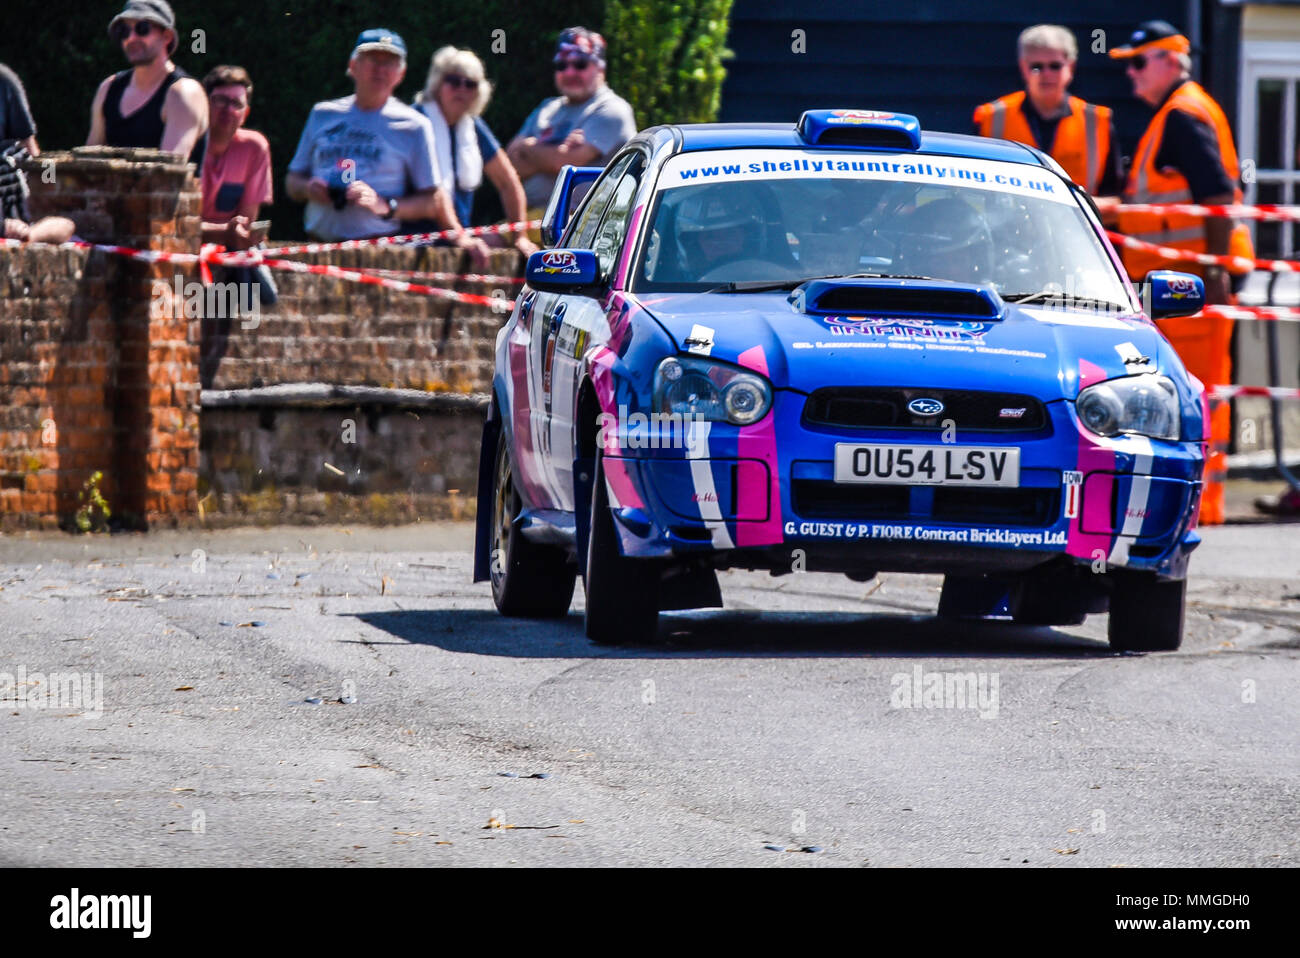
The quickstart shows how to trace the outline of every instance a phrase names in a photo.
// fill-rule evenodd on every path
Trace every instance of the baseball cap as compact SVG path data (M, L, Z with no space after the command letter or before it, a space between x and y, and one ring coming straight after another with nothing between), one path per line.
M1190 41L1179 30L1166 21L1160 20L1152 20L1140 24L1131 35L1127 44L1110 49L1108 53L1110 58L1119 59L1129 58L1153 49L1162 49L1180 53L1189 53L1191 48Z
M395 32L383 28L367 29L359 35L351 56L355 57L363 52L372 51L386 52L398 55L404 62L407 57L407 48L402 38Z
M569 55L581 55L588 56L603 66L605 62L606 44L603 36L584 27L577 26L564 29L557 38L556 56Z
M175 15L166 0L128 0L122 11L111 20L108 29L111 37L115 26L119 21L125 19L149 21L176 32ZM169 49L169 53L175 50L179 40L175 37Z

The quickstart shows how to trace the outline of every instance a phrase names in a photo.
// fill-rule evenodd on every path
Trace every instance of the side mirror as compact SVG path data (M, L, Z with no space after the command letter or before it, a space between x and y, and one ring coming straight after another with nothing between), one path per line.
M540 232L543 245L550 247L558 243L573 211L582 200L590 186L604 171L604 167L576 167L566 164L558 174L541 223Z
M575 293L598 285L600 272L599 261L594 251L577 249L554 249L535 252L529 256L525 270L525 280L529 287L542 291Z
M1152 319L1189 316L1201 311L1205 304L1205 292L1203 279L1193 274L1164 270L1156 270L1148 273L1145 278L1146 288L1145 304Z

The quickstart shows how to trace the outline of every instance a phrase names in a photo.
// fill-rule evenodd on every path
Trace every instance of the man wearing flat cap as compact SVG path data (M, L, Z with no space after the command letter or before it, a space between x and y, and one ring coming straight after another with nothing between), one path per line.
M207 97L201 85L170 60L179 43L174 13L166 0L128 0L122 11L109 24L109 34L121 47L132 67L107 78L100 85L93 100L91 122L87 145L160 149L190 157L208 125Z
M1156 20L1140 24L1126 45L1109 50L1109 57L1123 60L1136 97L1156 110L1137 147L1122 195L1125 204L1241 204L1238 158L1224 111L1200 85L1190 79L1190 41L1168 22ZM1254 258L1253 245L1247 228L1226 217L1205 217L1176 213L1118 212L1119 231L1140 240L1199 253ZM1208 386L1231 383L1230 345L1233 320L1217 317L1164 320L1158 323L1189 371ZM1149 270L1170 269L1196 273L1204 278L1208 303L1223 304L1232 302L1230 274L1244 279L1251 266L1205 266L1192 262L1171 261L1145 250L1121 248L1121 255L1131 279L1141 282ZM1224 486L1227 448L1231 433L1231 412L1226 402L1211 409L1210 438L1200 508L1202 524L1224 522Z

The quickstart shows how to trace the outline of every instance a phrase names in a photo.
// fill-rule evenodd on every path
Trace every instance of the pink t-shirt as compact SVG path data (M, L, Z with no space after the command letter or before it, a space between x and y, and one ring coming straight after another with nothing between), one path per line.
M225 223L242 207L255 200L258 205L270 203L272 199L271 164L269 143L260 132L239 128L224 154L215 157L209 150L204 156L202 174L202 218L204 222Z

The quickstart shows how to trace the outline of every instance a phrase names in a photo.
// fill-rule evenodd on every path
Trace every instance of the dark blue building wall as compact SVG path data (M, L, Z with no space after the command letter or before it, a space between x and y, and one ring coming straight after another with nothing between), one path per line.
M1122 45L1138 21L1163 17L1188 32L1188 0L1092 0L1088 2L1050 3L1010 0L984 3L955 0L900 0L866 3L735 0L728 43L737 56L729 62L719 118L724 121L794 121L803 110L812 107L862 107L916 114L925 128L972 133L971 114L978 104L1023 87L1016 64L1016 39L1023 27L1042 22L1060 23L1074 30L1080 56L1071 93L1115 109L1118 132L1126 153L1130 153L1151 113L1134 98L1120 63L1092 50L1094 30L1104 30L1106 47ZM807 53L792 53L792 30L805 30ZM1212 42L1215 20L1203 24Z

